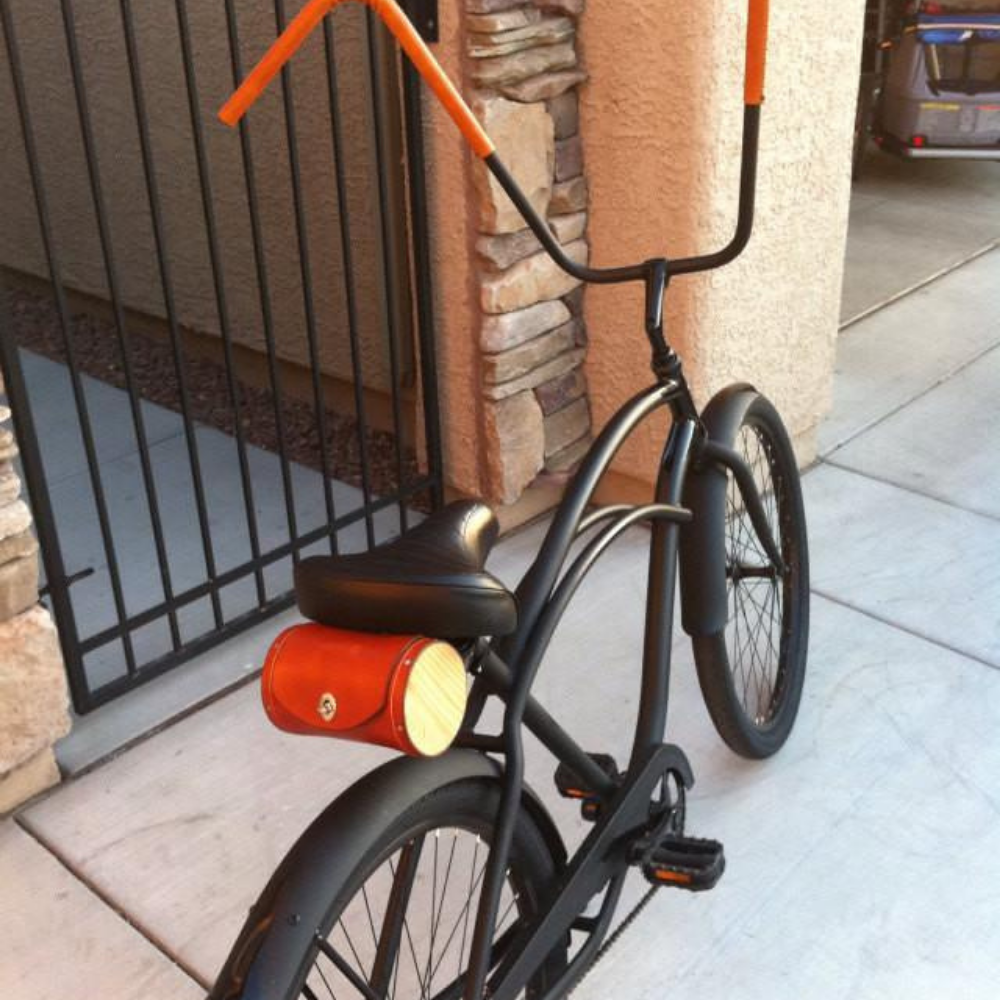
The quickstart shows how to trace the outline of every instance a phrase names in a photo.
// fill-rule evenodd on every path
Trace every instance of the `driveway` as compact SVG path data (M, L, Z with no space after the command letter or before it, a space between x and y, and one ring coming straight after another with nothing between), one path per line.
M1000 242L1000 161L906 161L884 154L871 144L860 177L853 185L841 317L843 326Z

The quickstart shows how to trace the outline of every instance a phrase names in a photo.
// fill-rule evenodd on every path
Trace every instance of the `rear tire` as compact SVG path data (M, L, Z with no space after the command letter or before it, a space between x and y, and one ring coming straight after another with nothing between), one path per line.
M788 739L798 711L806 667L809 619L808 543L799 472L790 439L778 413L767 399L757 394L746 409L732 444L750 466L787 571L782 578L774 571L753 528L732 474L727 472L725 537L728 620L721 631L692 639L699 680L709 713L721 737L734 752L749 758L765 758L776 752Z
M368 985L392 1000L420 1000L453 987L466 970L483 874L502 789L498 780L471 777L439 787L397 817L387 817L381 834L372 841L363 861L340 883L326 887L330 902L309 953L302 956L300 979L286 995L315 1000L337 1000L364 995L337 964L330 948ZM559 863L529 810L522 807L516 825L506 883L500 905L496 942L535 914L545 890L555 880ZM535 975L524 995L529 998L541 996L567 967L564 947L555 950ZM397 926L394 946L388 903L392 897L401 900L402 924ZM375 961L381 947L386 955L379 964Z

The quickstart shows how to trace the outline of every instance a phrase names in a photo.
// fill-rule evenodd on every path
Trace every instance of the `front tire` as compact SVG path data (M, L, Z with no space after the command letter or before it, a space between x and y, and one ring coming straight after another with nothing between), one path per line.
M774 754L787 741L798 711L806 667L809 619L809 577L807 532L799 472L789 436L774 406L764 397L755 393L739 423L732 444L750 467L786 569L779 577L759 542L732 474L727 472L725 529L725 566L728 615L724 627L708 635L694 636L692 640L700 685L713 723L726 744L740 756L760 759Z

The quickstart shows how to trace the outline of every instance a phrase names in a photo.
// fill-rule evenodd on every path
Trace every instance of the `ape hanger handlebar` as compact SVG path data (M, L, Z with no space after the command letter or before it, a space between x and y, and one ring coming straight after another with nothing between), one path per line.
M659 259L625 267L593 268L571 260L497 155L494 143L398 4L393 0L358 0L367 4L383 21L460 130L477 157L482 158L558 266L582 281L602 284L637 281L664 283L672 275L698 272L722 266L738 256L749 240L753 221L760 109L763 100L768 26L769 0L749 0L744 96L745 103L739 209L735 234L729 244L717 253L673 260ZM309 0L218 112L221 120L231 127L238 123L276 75L328 13L347 0Z

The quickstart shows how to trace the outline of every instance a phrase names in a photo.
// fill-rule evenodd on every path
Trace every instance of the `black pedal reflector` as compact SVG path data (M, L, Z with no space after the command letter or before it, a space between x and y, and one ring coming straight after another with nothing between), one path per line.
M577 774L565 763L559 763L555 773L555 783L558 791L563 797L580 800L587 800L595 798L595 794ZM608 754L587 754L608 776L617 781L620 775L614 759Z
M680 836L668 836L642 861L643 872L648 881L655 885L680 888L690 891L703 891L713 888L722 876L725 866L723 846L718 841Z

